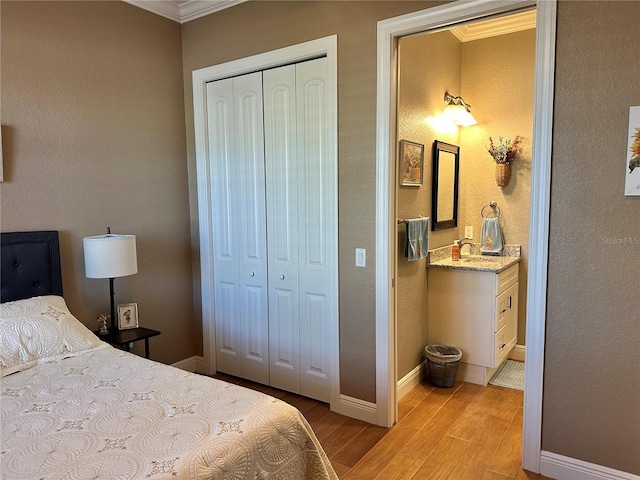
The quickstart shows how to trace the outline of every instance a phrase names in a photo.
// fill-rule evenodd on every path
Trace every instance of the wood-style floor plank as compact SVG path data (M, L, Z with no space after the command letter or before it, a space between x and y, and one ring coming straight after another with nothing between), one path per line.
M376 478L387 480L408 480L412 479L415 473L423 463L423 460L401 454L397 454Z
M369 425L354 437L350 442L346 443L344 447L337 452L332 459L341 464L352 467L365 455L376 446L387 433L387 429L377 426ZM350 471L346 478L352 473Z
M487 466L488 470L499 473L511 478L515 478L521 465L521 447L523 438L522 435L522 424L523 408L519 406L515 415L509 426L507 431L502 441L498 447L491 460Z
M359 479L366 480L370 480L376 478L381 471L388 465L399 452L402 446L410 442L417 432L416 428L402 425L399 423L387 432L374 446L370 447L347 475L344 479L353 480Z
M465 453L468 447L470 442L453 437L447 436L443 436L423 463L421 467L412 478L412 480L421 480L425 479L434 480L447 480L451 472L460 459Z

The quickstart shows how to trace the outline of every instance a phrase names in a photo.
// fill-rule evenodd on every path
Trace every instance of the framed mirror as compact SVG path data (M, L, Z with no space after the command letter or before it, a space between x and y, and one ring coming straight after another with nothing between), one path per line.
M433 231L457 227L459 162L460 147L436 140L433 142L432 169L432 217L431 228Z

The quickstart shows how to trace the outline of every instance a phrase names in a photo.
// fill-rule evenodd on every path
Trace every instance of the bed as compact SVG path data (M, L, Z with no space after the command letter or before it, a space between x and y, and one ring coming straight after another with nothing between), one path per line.
M0 477L4 479L134 479L338 479L309 425L300 412L289 404L255 391L151 361L114 348L101 341L69 312L63 297L57 232L2 233L2 273L0 331L1 404Z

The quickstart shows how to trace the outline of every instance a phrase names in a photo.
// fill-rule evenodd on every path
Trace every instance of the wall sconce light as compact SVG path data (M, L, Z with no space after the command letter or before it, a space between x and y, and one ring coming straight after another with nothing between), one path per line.
M476 125L477 121L470 112L471 105L465 103L461 96L454 97L447 92L444 95L445 109L443 115L454 124L458 126L467 126Z

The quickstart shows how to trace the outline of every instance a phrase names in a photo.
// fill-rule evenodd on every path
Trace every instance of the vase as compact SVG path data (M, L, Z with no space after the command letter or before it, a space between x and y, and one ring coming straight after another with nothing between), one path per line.
M496 182L498 186L503 187L507 185L509 181L511 174L511 164L496 163L495 174Z

